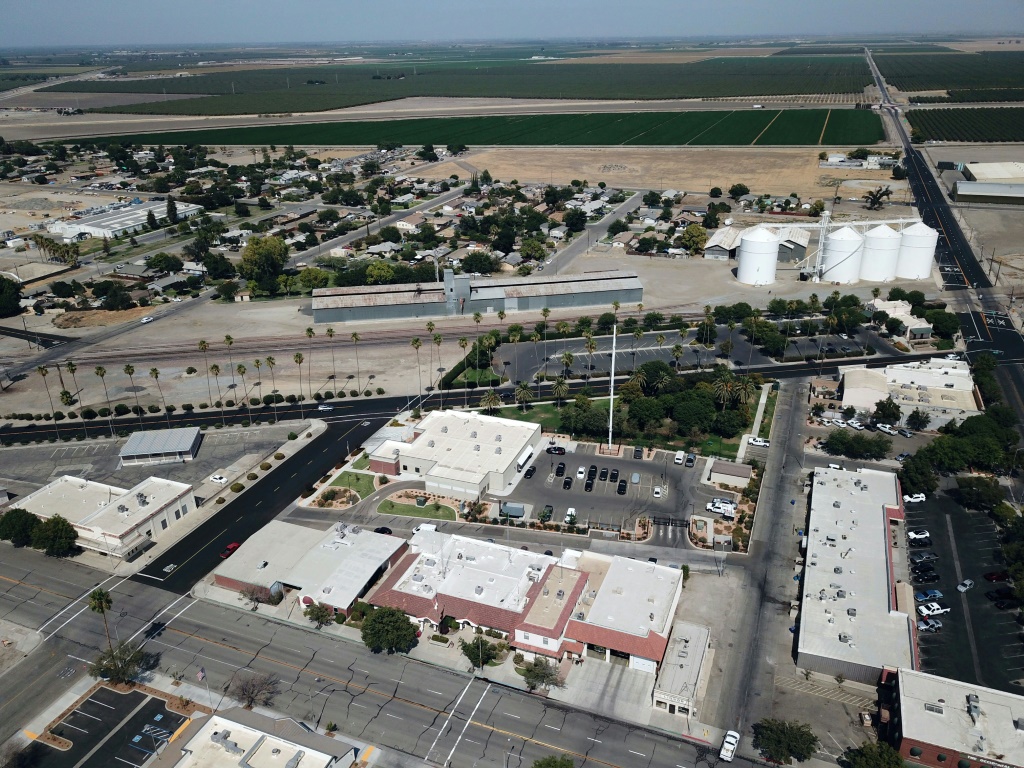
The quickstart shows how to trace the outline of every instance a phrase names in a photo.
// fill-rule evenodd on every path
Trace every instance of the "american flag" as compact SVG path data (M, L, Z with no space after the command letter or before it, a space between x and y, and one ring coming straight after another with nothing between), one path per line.
M205 668L201 667L196 676L199 681L203 681L205 679L206 675Z

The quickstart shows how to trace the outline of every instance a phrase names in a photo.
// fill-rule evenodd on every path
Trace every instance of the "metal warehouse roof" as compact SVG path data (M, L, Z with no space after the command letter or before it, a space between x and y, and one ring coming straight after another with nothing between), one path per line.
M445 302L443 285L439 283L428 284L412 284L320 289L314 291L312 305L313 310L371 306L391 306L412 304Z
M159 454L186 452L190 450L199 436L200 431L198 427L187 427L163 430L135 432L131 435L127 442L122 448L119 454L121 458Z

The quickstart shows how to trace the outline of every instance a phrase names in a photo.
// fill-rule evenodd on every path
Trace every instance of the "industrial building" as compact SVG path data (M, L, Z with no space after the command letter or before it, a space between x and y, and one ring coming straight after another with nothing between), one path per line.
M902 415L901 424L913 410L919 410L930 416L929 429L936 429L955 419L959 422L983 412L983 401L972 379L969 362L933 358L923 361L890 365L882 369L860 367L844 369L841 387L842 408L855 407L861 414L873 411L877 402L889 398L899 405Z
M152 212L158 221L166 222L167 213L166 202L155 201L128 205L122 208L94 215L58 220L48 225L48 231L69 238L84 234L91 237L112 239L145 231L148 214ZM201 206L182 202L176 202L178 220L185 220L203 213L205 209Z
M1024 696L901 668L896 673L891 708L882 712L881 722L888 720L889 737L906 762L936 768L1008 768L1024 765Z
M951 196L957 203L982 203L1008 205L1024 205L1024 181L1012 182L983 182L955 181Z
M912 585L895 579L893 554L904 517L899 483L894 473L864 469L853 471L818 467L813 474L809 526L803 543L804 555L800 616L797 625L797 665L800 669L871 685L878 683L885 668L918 667L914 631L915 606Z
M57 478L42 488L18 500L18 506L44 520L57 515L67 520L78 533L77 545L109 557L113 560L127 560L145 549L153 542L175 536L174 526L197 508L191 485L150 476L129 490L66 475Z
M471 316L477 312L487 315L499 312L534 311L571 307L610 306L615 300L624 305L640 303L643 298L643 286L634 271L604 271L562 276L500 277L479 278L445 269L441 283L391 285L317 289L313 292L312 309L315 323L334 323L371 320L455 316Z
M478 500L489 490L504 490L530 462L541 441L541 425L488 416L472 412L448 410L430 412L421 422L410 429L406 440L390 439L383 442L370 452L370 470L376 473L394 476L412 476L423 479L428 492L466 500Z
M120 467L169 463L180 463L194 460L203 436L198 426L172 429L134 432L119 452Z
M408 549L404 539L378 533L353 525L338 523L326 532L280 521L272 521L250 537L214 571L214 584L233 591L253 590L267 600L276 595L294 595L301 609L315 603L329 607L336 613L347 614L350 609Z
M368 599L371 604L401 609L429 632L448 616L467 626L508 632L510 644L528 658L541 656L557 660L568 657L596 659L655 674L665 654L682 586L682 572L652 563L594 553L566 550L560 559L495 543L442 533L430 524L419 526L410 543L410 550Z
M987 182L1003 184L1024 184L1024 162L1012 161L977 163L965 163L956 165L967 180L973 182Z
M710 671L705 665L711 650L709 627L680 621L674 624L670 641L653 690L652 699L654 708L677 716L697 719L700 714L698 705Z
M347 768L355 762L357 749L340 739L318 734L306 724L290 718L276 718L235 706L206 717L194 717L176 734L156 758L146 764L152 768L224 768L278 766L282 768Z

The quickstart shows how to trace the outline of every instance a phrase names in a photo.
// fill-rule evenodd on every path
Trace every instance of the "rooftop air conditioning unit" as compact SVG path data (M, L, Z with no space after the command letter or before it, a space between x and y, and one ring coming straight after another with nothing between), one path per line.
M560 600L564 598L565 594L564 590L560 589L556 591L556 599Z
M257 566L257 570L261 570L266 568L268 565L268 561L265 561L265 560L260 562Z
M575 618L579 620L583 620L585 617L585 613L582 611L575 613Z
M474 451L479 452L480 450L480 446L479 444L475 444L473 448Z
M839 633L839 641L843 643L848 643L852 641L852 636L846 633Z
M443 433L447 433L448 431L448 427L446 426L442 426L441 428L441 432Z
M435 441L433 440L429 440L428 443L428 447L435 447Z
M496 443L497 442L501 442L502 440L502 436L501 434L497 434L495 438Z
M477 596L482 595L484 590L483 586L479 585L475 587L474 591Z
M472 430L470 434L471 439L476 439L477 437L477 432L476 430Z

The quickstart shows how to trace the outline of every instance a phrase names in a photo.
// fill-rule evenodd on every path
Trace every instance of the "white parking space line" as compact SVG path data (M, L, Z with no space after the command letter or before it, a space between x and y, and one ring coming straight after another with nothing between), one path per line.
M85 700L87 701L105 707L109 709L114 709L114 707L106 704L102 702L96 700L92 698Z

